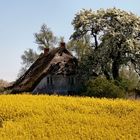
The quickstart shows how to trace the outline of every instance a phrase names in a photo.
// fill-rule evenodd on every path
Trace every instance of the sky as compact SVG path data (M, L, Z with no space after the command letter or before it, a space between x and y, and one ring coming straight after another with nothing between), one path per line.
M140 17L140 7L139 9L140 1L138 0L10 0L0 0L0 79L6 80L10 82L16 80L18 72L22 66L21 62L21 56L27 48L31 48L37 51L37 45L35 44L34 33L39 32L41 26L44 22L52 31L58 37L63 36L67 42L69 38L73 31L73 27L71 23L76 13L82 9L88 9L97 10L101 8L111 8L115 7L126 11L130 11L134 13Z

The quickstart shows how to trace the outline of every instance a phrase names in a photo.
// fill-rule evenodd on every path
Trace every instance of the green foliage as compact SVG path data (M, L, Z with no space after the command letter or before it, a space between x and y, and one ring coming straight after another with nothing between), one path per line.
M4 88L2 87L0 87L0 93L3 93L4 92Z
M114 81L110 81L103 77L98 77L94 80L90 80L88 81L86 87L87 85L87 88L86 95L92 97L92 96L94 97L98 97L102 98L100 97L113 98L119 98L124 97L125 94L123 89L118 86L117 87L114 83Z
M131 89L134 89L132 88L131 88L131 84L132 84L130 80L123 78L124 79L120 79L118 82L117 80L115 81L116 85L120 87L121 88L123 88L126 92L130 90Z
M87 80L91 75L92 77L93 72L92 71L92 60L91 62L93 50L91 47L92 45L90 42L90 36L85 36L81 39L77 40L72 40L67 43L67 47L70 51L74 52L74 54L78 59L78 71L80 75L83 78L81 79Z
M139 43L140 35L140 17L137 16L132 13L128 12L118 9L115 8L105 9L100 9L96 11L82 9L79 13L77 13L72 23L74 27L75 32L73 33L72 37L74 40L78 40L82 38L86 35L90 35L92 37L93 48L94 51L93 56L94 57L93 62L93 67L94 71L99 70L100 70L100 73L105 75L108 79L114 78L115 79L119 79L119 71L122 65L126 65L130 62L134 65L135 71L139 73L140 75L140 64L139 66L140 56L139 52L140 50L140 41Z
M132 65L131 66L129 69L124 67L122 68L120 72L120 76L119 85L123 87L127 92L131 91L137 88L138 88L139 81L140 79L139 80L139 75L135 72Z
M42 49L47 48L54 47L54 46L57 42L57 37L55 36L54 35L52 31L51 32L50 28L48 28L46 24L43 24L41 27L41 28L39 33L35 33L34 36L35 36L35 40L36 44L38 44L40 50L44 50Z
M27 49L29 50L25 50L23 55L21 56L22 62L22 67L19 72L18 77L22 76L27 70L36 60L39 56L35 51L32 50L34 49Z
M23 55L21 56L22 62L23 60L22 64L26 66L24 67L29 67L38 57L39 56L36 52L31 49L27 49L29 50L25 50Z
M91 51L87 53L84 55L83 56L79 62L78 69L78 71L81 76L84 80L87 80L98 76L97 70L96 73L93 71L93 54L92 56L93 50L91 50Z
M50 47L48 48L54 47L54 46L57 42L57 38L50 29L51 28L48 28L46 24L43 24L41 27L40 31L38 32L40 33L35 33L34 35L35 39L35 43L38 44L39 49L42 50L45 48L46 48ZM33 49L27 49L29 50L25 50L23 55L21 56L22 62L22 67L19 72L18 77L22 76L33 63L33 62L37 61L36 60L39 56L40 55L36 53L38 52L33 51Z
M93 45L89 42L91 42L90 39L91 39L89 35L85 35L84 37L78 40L70 40L67 44L67 48L70 50L75 52L75 56L77 57L80 62L81 60L81 58L82 60L84 56L89 54L92 49L91 46Z

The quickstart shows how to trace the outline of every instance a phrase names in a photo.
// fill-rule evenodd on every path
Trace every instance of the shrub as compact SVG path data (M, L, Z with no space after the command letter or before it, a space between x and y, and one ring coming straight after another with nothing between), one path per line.
M118 82L116 79L115 84L121 88L122 88L127 92L134 90L136 88L137 88L138 83L132 83L134 82L129 79L123 78L121 78L121 80L120 78Z
M89 80L86 85L87 87L87 89L85 95L88 96L93 97L91 96L96 97L102 98L100 97L113 98L121 98L125 96L125 94L124 89L120 88L119 86L115 85L114 81L110 81L103 77L98 77L94 80Z

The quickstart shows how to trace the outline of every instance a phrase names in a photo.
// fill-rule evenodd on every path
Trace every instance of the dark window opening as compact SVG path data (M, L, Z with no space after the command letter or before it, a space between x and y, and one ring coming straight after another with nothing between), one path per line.
M50 77L50 84L52 85L53 84L52 77Z
M49 84L49 77L47 77L47 84Z
M47 77L47 83L48 85L52 85L53 83L52 77Z
M69 83L70 85L74 85L75 83L75 77L69 77Z

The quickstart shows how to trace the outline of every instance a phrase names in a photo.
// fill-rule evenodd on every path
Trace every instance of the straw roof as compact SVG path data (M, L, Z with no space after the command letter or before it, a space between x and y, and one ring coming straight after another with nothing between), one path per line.
M47 54L43 54L43 52L39 57L31 66L25 73L25 74L16 81L10 88L12 91L12 93L28 92L32 92L33 90L44 77L49 74L54 75L75 75L77 71L77 59L64 47L59 47L52 50Z

